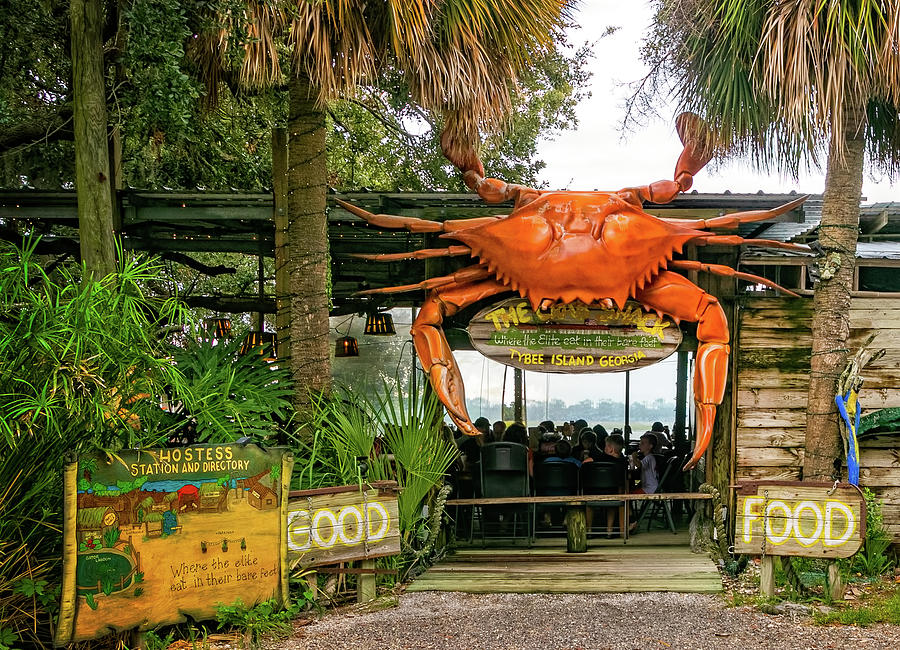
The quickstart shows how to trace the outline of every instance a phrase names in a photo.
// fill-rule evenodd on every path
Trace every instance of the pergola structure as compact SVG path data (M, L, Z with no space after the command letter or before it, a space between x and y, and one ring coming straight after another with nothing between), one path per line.
M276 268L283 268L282 251L276 248L276 228L272 193L170 192L119 190L116 196L117 229L126 249L150 252L213 276L229 271L223 267L210 267L191 257L192 252L224 252L276 258ZM374 229L335 204L336 196L373 212L440 220L509 213L512 203L488 206L476 194L432 193L388 193L358 192L342 194L331 193L328 198L329 237L332 256L332 299L335 315L371 309L374 303L353 297L359 289L415 283L441 272L459 260L406 261L381 264L351 257L351 253L396 253L446 244L432 235ZM0 196L0 239L19 242L24 233L42 234L42 251L78 255L76 197L74 191L1 191ZM796 198L796 194L689 194L681 195L667 205L646 204L645 209L652 214L670 217L703 218L737 211L773 208ZM739 234L749 237L770 238L784 241L799 240L819 224L822 197L812 196L803 207L768 222L743 225ZM213 296L182 296L189 305L225 312L276 312L276 295L288 290L279 286L273 292L270 288L251 295ZM421 298L417 293L393 296L388 304L395 306L413 305Z

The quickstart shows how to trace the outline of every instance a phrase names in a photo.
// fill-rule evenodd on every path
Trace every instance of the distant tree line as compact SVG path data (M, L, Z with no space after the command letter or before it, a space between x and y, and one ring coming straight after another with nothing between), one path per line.
M567 403L560 399L550 399L549 404L541 400L528 400L526 404L526 414L530 425L549 418L557 424L572 420L584 419L591 425L599 423L613 423L621 427L624 423L625 402L606 399L600 400L585 400L575 403ZM658 399L651 402L630 402L629 420L633 423L650 423L658 421L671 425L674 418L675 402ZM472 417L482 414L490 419L499 419L501 414L501 404L478 397L467 400L467 406ZM512 404L506 404L503 412L506 420L512 419Z

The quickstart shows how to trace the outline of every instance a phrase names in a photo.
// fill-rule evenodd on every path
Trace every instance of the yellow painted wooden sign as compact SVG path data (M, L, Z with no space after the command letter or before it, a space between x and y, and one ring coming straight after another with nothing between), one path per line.
M801 556L823 558L843 558L854 554L860 547L865 537L865 501L858 487L847 484L759 481L740 484L738 489L735 522L735 552L744 554Z
M631 302L622 310L578 303L553 305L548 312L534 312L526 300L517 297L502 301L480 311L469 323L467 329L473 346L484 355L500 363L522 369L542 372L571 373L620 372L654 364L672 354L682 341L682 332L671 319L643 311L639 304Z
M397 484L391 480L360 485L291 492L287 512L288 555L292 565L308 567L347 561L368 559L400 553L400 538Z
M93 639L108 633L135 628L146 629L181 622L188 616L196 620L215 618L217 604L231 604L240 599L247 605L273 598L282 602L287 596L286 529L284 525L293 457L285 450L232 444L144 450L124 450L114 455L97 454L83 456L65 468L65 491L63 593L56 643Z

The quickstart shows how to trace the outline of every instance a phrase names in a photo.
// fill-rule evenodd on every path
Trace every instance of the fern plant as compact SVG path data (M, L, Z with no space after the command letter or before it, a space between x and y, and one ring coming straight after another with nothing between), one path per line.
M851 557L851 571L870 578L875 578L881 576L893 567L896 560L888 554L893 539L890 533L884 526L883 513L883 504L869 488L862 488L866 506L866 533L863 548Z
M291 406L292 385L289 370L266 363L262 355L252 352L241 355L241 339L212 343L201 330L195 330L182 347L173 347L171 352L185 384L184 399L175 411L195 423L198 440L206 442L229 442L245 435L262 440L278 432L278 423L288 420Z

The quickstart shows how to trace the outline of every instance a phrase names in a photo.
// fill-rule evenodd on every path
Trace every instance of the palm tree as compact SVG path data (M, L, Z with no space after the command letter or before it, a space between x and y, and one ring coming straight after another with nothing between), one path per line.
M900 161L900 6L893 0L660 0L653 31L643 53L653 67L644 90L672 89L682 108L700 113L711 125L714 145L722 152L748 154L759 168L777 167L795 174L802 163L815 165L824 153L827 158L822 220L819 227L820 269L828 268L815 285L805 453L802 476L807 480L827 479L833 471L833 461L842 455L834 398L838 378L846 362L850 299L854 270L863 169L866 155L874 168L893 177Z
M401 76L407 85L409 102L444 115L453 143L476 142L479 130L497 128L509 110L517 74L538 54L547 48L567 17L569 0L388 0L380 2L357 0L293 0L283 3L249 0L243 28L244 56L240 64L239 79L244 87L263 87L287 79L290 100L288 122L288 257L290 268L291 320L289 346L293 375L297 388L295 405L304 409L310 391L327 390L331 381L328 312L329 258L326 213L325 109L329 100L352 95L358 86L377 84L380 75ZM227 28L202 35L196 44L199 60L208 80L214 82L227 68L237 30ZM281 61L286 52L290 61Z

